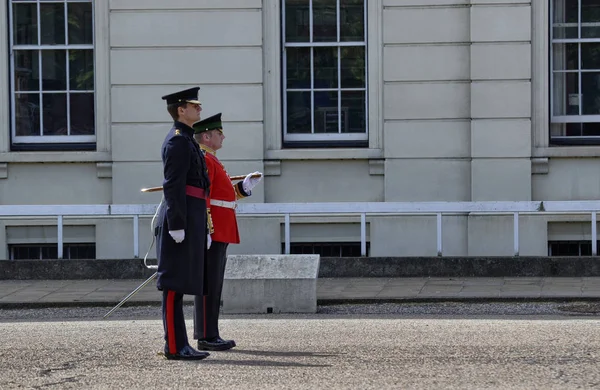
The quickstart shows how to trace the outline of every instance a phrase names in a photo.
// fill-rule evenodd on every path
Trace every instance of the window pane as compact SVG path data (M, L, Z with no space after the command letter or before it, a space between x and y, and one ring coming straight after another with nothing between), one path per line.
M68 54L69 56L69 63L70 81L69 90L94 90L94 55L93 50L70 50Z
M313 42L321 42L325 41L330 42L337 42L337 23L336 0L313 0Z
M15 45L28 45L30 44L37 45L38 41L37 28L37 8L36 4L27 4L16 3L12 4L13 10L13 40Z
M554 99L553 104L553 115L557 116L568 115L579 115L579 98L578 77L578 73L569 72L569 73L562 72L553 74L554 79L553 82L553 95Z
M552 33L554 39L561 39L578 38L578 1L555 1L553 3L553 24Z
M287 88L311 88L310 56L310 48L304 48L288 47L286 50L286 66Z
M581 43L581 69L594 70L600 70L600 43Z
M92 4L90 3L72 3L68 5L68 36L69 44L93 44L93 35Z
M310 23L309 4L309 0L285 0L285 42L309 42L310 38Z
M16 245L12 247L12 260L40 260L40 247L24 246L20 246Z
M567 123L565 127L565 131L566 131L565 135L568 136L583 136L583 128L581 123Z
M339 133L338 122L339 124L338 111L338 95L337 91L328 92L322 91L320 92L315 92L315 133Z
M59 3L40 4L41 32L41 43L46 45L65 44L65 32L64 9L64 4Z
M71 135L93 135L95 132L94 93L71 93L69 98L70 106L70 123Z
M600 115L600 72L585 72L581 74L582 96L582 115Z
M582 136L600 136L600 123L582 123L581 126L581 132Z
M95 244L67 244L63 246L63 252L64 258L73 259L95 259Z
M35 91L39 90L39 50L16 50L14 53L14 85L15 91Z
M551 123L550 126L550 132L551 138L560 137L562 137L566 135L566 123Z
M51 260L58 259L58 249L56 243L55 245L49 246L43 246L39 249L41 249L41 258L45 260Z
M43 135L68 135L67 126L67 116L66 97L66 93L50 93L52 94L45 93L43 96Z
M340 0L340 41L365 41L364 20L364 0Z
M342 91L341 96L342 118L342 132L351 133L366 133L366 99L364 91Z
M314 47L314 89L327 88L337 88L338 84L338 63L337 59L338 55L338 47Z
M581 20L582 24L581 29L581 34L582 38L600 38L600 0L581 0Z
M578 43L571 43L567 44L561 43L554 43L553 46L553 70L579 70L579 64Z
M366 86L365 73L365 47L341 47L341 88L363 88Z
M287 116L286 120L287 124L287 133L312 133L311 118L311 92L287 92Z
M551 123L551 137L573 137L578 136L583 137L600 136L600 123Z
M66 90L66 52L63 50L42 50L42 88L47 91L52 90Z
M40 136L40 115L39 94L15 94L15 112L16 134L18 136Z

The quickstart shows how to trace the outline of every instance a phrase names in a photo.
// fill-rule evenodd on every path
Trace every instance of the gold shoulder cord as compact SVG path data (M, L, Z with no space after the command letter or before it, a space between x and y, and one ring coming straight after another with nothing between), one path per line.
M210 208L207 208L207 223L209 234L213 234L214 232L214 228L212 219L211 214Z

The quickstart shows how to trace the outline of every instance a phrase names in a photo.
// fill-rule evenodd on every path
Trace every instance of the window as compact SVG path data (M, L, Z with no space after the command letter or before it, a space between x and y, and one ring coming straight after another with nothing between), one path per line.
M552 144L600 143L600 2L596 0L553 0L551 11L551 79L551 123L550 136Z
M82 148L92 148L96 140L95 127L93 5L91 0L11 0L9 12L11 86L11 132L13 147L19 150L19 145L78 144Z
M283 113L283 146L328 146L332 145L351 146L367 146L368 141L367 116L367 77L366 0L283 0L282 17L283 59L282 63Z
M9 246L9 260L53 260L58 259L58 251L57 244L14 244ZM79 244L65 244L63 247L63 259L96 259L96 247L94 243L81 243Z
M323 257L361 257L361 242L318 242L316 243L290 243L290 254L317 254ZM281 253L285 253L285 244L282 244L282 248ZM369 251L370 243L367 242L367 254Z
M591 242L589 241L548 241L548 256L592 256ZM597 247L600 247L600 241L597 242Z

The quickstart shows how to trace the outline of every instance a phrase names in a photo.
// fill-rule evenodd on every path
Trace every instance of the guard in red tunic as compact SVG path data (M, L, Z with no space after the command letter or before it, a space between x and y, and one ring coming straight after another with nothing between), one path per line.
M194 124L194 136L204 154L210 181L210 194L207 200L208 206L208 213L209 233L207 240L210 244L206 258L206 282L205 290L207 295L195 297L194 307L194 338L198 340L198 349L203 350L222 351L235 347L235 341L222 339L219 334L218 323L219 312L227 255L226 251L229 244L238 244L240 241L235 210L237 200L251 195L251 190L262 180L262 173L256 172L247 175L243 181L233 184L225 168L216 155L216 151L220 149L225 138L221 118L221 112Z

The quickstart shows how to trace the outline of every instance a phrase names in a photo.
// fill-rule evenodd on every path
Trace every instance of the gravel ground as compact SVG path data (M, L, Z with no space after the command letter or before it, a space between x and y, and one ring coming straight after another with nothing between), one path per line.
M503 302L481 303L441 302L434 303L382 303L333 305L319 306L317 316L373 316L380 315L406 317L435 316L465 316L484 317L542 315L557 316L588 316L593 317L600 316L600 303L596 302ZM100 320L112 307L50 307L40 308L0 309L0 321L7 321ZM108 319L161 319L161 306L155 305L121 307L111 315ZM256 315L223 315L222 318L239 318L252 317L265 318L286 316L277 314L260 314ZM192 319L192 305L185 305L184 310L186 319Z
M235 338L239 346L230 351L212 352L208 359L196 362L166 360L160 353L164 345L161 320L157 318L158 308L129 308L120 313L121 319L130 310L140 310L137 314L152 315L154 319L143 319L45 321L39 316L32 315L29 321L4 321L1 325L3 342L0 346L0 389L238 389L242 390L287 389L428 389L583 389L600 388L600 322L598 317L535 315L475 318L458 314L458 309L502 313L532 312L528 304L479 304L460 305L453 303L428 305L354 305L338 307L337 314L295 315L266 315L224 319L220 325L223 336ZM106 310L88 308L80 310L62 309L48 314L56 316L101 316ZM383 314L384 310L406 311L408 316ZM417 318L415 313L429 312L434 314ZM191 334L192 321L188 315L187 330ZM539 304L535 310L547 308L549 304ZM355 315L361 311L380 314ZM445 317L435 313L452 313ZM554 308L560 313L560 303Z

